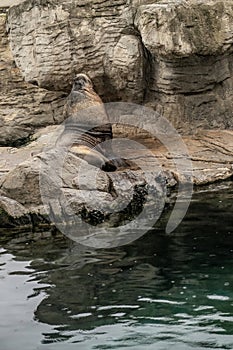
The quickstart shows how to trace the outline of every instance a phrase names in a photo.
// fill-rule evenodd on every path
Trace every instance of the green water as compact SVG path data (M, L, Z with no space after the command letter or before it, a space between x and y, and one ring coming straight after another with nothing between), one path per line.
M233 349L233 200L233 184L229 182L203 190L194 196L189 212L176 232L168 236L163 232L163 221L139 240L127 246L106 250L92 250L60 237L51 237L45 233L35 241L33 234L28 233L17 235L1 233L0 268L0 350L93 349L144 349L166 350L171 348L176 350L211 349Z

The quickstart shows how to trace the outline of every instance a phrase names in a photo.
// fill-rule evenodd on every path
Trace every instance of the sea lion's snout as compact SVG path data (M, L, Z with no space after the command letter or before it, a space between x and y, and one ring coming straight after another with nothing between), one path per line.
M77 74L74 80L73 84L73 88L72 90L76 91L81 90L83 89L92 87L92 83L88 76L84 74Z

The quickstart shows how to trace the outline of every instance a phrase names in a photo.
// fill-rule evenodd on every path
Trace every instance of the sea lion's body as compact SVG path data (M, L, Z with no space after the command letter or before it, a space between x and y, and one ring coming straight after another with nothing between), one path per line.
M119 161L115 159L111 147L112 131L112 127L102 101L100 97L95 92L91 80L84 74L78 74L75 79L73 85L70 95L68 97L65 110L66 115L65 128L58 142L59 147L60 146L72 148L70 150L78 156L86 160L90 163L106 171L112 171L116 170Z

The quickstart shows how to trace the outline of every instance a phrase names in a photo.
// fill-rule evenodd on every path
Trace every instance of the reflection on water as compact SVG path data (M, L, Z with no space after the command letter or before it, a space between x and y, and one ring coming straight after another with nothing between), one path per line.
M219 187L210 192L205 190L201 193L195 195L188 214L180 227L171 236L165 235L162 222L138 241L123 247L101 250L87 249L61 237L52 237L44 235L35 241L31 233L6 239L6 235L1 234L0 267L0 349L9 350L18 348L26 350L41 349L135 349L168 349L172 346L176 350L201 349L233 349L233 233L232 204L233 190L232 183L217 186Z

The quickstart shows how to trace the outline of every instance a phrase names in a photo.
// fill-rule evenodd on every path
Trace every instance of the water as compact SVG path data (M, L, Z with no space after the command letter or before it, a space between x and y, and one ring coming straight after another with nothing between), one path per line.
M0 264L0 350L40 350L105 349L166 350L171 347L176 350L211 349L233 349L233 224L232 211L233 186L231 182L203 190L194 196L190 209L184 221L174 234L166 236L163 230L165 219L139 240L127 246L106 250L89 250L61 237L51 237L45 233L36 240L32 234L1 233Z

